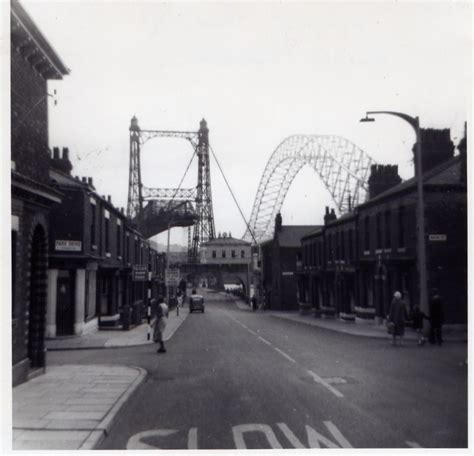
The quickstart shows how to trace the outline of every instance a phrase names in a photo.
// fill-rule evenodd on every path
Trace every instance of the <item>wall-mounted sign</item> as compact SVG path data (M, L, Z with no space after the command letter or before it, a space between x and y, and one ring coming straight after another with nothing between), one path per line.
M294 272L290 271L286 272L282 272L282 275L285 276L293 276L294 274Z
M429 241L432 241L443 242L447 240L447 235L445 234L430 234L429 237Z
M147 265L133 265L132 272L132 281L139 281L144 282L142 281L147 281L148 273L148 269Z
M166 285L177 286L180 280L180 270L177 268L170 268L165 271L165 279Z
M55 250L58 251L81 251L82 249L82 242L80 241L68 240L56 240L55 243Z

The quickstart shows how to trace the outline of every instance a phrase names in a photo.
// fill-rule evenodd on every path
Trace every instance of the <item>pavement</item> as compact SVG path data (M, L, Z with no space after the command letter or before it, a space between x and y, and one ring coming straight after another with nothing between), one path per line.
M13 388L13 450L67 450L90 449L97 447L108 431L122 406L146 377L146 370L132 366L85 365L63 365L59 366L48 366L44 374ZM143 324L128 331L120 330L102 330L82 336L57 338L46 340L46 350L111 349L119 347L149 344L153 343L148 337L148 324ZM389 338L385 326L372 323L345 322L334 318L328 319L316 318L296 312L268 311L264 312L273 317L357 336L381 338ZM182 308L177 316L175 310L171 310L164 336L165 342L171 338L190 313L186 308ZM207 294L206 300L223 300L232 301L243 311L252 312L248 304L224 293ZM445 342L467 342L467 331L445 328L444 333ZM404 339L415 341L417 336L414 331L408 328ZM264 311L258 310L256 317Z

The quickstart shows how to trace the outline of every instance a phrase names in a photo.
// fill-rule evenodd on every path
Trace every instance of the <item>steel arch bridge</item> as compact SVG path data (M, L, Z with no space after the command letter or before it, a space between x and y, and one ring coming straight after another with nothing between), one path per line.
M272 236L274 219L282 206L290 186L296 176L303 166L307 165L313 168L329 192L339 213L344 213L359 203L365 196L370 167L375 161L361 149L345 138L331 135L293 135L283 140L270 157L260 181L253 207L249 225L254 235L247 229L244 235L244 240L260 242Z

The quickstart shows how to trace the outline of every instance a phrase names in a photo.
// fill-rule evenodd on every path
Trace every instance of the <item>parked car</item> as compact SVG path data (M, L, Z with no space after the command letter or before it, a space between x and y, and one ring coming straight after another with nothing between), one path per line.
M194 310L199 310L204 313L205 308L204 304L204 300L203 296L196 294L192 294L189 298L189 310L191 314Z

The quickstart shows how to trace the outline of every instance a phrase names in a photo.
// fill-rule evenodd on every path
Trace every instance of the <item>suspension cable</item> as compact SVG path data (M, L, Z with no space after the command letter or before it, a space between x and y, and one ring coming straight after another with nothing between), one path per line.
M229 190L240 213L245 223L247 228L253 239L257 246L257 242L253 232L250 227L245 217L235 196L226 177L213 149L211 145L209 145L209 147L216 162L220 171Z
M185 178L193 160L196 154L196 150L195 148L192 156L188 164L179 184L174 193L171 199L168 203L165 209L165 212L168 211L176 196Z

